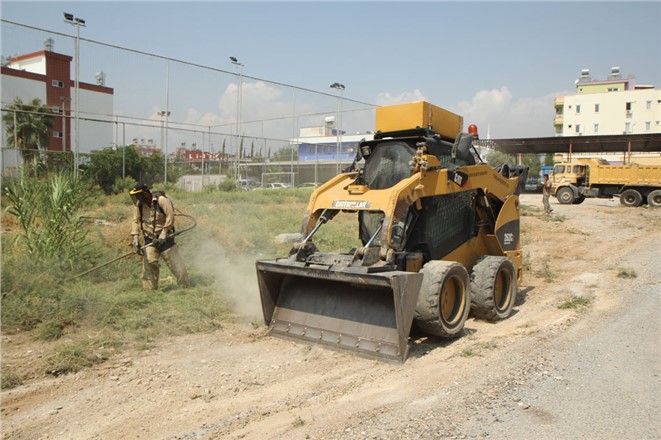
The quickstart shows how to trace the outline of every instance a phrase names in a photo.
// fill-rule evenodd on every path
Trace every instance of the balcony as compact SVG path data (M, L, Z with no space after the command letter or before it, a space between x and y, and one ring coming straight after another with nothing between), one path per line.
M558 109L558 108L562 109L564 106L564 97L557 97L559 98L555 98L554 103L555 108Z
M558 115L556 115L554 119L554 126L563 125L563 123L564 119L562 114Z

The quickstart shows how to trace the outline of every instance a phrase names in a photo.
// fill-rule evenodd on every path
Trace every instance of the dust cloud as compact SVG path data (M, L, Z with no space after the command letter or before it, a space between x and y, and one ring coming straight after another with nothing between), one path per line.
M220 295L231 303L236 314L246 321L258 323L263 319L255 266L256 259L254 255L228 254L222 246L211 241L198 244L196 253L190 261L196 271L211 279L215 290Z

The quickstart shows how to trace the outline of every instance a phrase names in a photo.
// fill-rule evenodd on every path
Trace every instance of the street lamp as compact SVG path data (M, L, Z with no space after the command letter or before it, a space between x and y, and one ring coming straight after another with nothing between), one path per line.
M332 84L329 87L340 91L339 105L338 118L337 141L337 158L336 173L339 174L340 172L341 149L342 139L342 111L343 91L345 90L345 86L342 84L336 82Z
M79 88L80 66L79 58L80 48L80 27L86 27L85 20L74 16L73 14L64 12L64 21L76 27L77 31L75 49L75 80L74 84L75 94L75 135L74 140L75 144L74 153L74 172L76 176L78 175L79 153Z
M164 157L164 184L167 185L167 124L164 128L164 119L167 120L170 115L170 111L161 111L157 113L161 118L161 130L162 128L161 139ZM163 139L163 131L165 134L165 139Z
M239 87L237 93L237 140L238 144L237 147L235 179L239 179L239 166L240 162L239 151L241 143L240 141L241 137L241 108L242 92L243 70L244 64L240 63L236 57L232 56L230 58L231 63L237 66L239 66L240 70L239 81Z

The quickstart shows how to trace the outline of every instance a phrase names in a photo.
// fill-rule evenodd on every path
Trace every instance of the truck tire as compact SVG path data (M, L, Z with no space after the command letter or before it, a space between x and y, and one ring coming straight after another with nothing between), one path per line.
M637 190L633 189L627 189L620 194L620 201L622 205L629 207L635 207L640 206L643 200L642 195Z
M491 321L505 319L511 315L517 294L516 276L514 266L509 258L500 256L487 256L479 259L473 268L471 276L471 308L474 316Z
M468 274L464 266L458 262L438 261L431 261L424 265L421 271L424 275L415 312L415 325L426 334L448 338L452 338L460 336L470 311L471 300Z
M580 204L584 202L585 200L585 196L583 195L579 195L581 196L576 197L574 201L573 200L573 204Z
M661 190L655 190L651 192L650 192L647 197L647 202L650 207L657 208L661 207Z
M575 197L572 189L568 187L561 187L556 193L556 197L560 204L572 204L574 201Z

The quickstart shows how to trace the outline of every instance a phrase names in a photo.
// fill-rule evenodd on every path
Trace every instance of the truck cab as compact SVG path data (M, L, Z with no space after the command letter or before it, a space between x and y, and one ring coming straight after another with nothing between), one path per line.
M575 161L565 162L555 164L551 178L553 186L552 194L556 197L561 204L578 204L583 202L586 196L585 192L586 188L589 184L589 174L590 168L588 164Z

